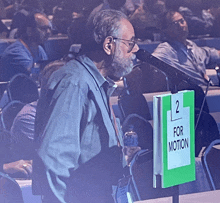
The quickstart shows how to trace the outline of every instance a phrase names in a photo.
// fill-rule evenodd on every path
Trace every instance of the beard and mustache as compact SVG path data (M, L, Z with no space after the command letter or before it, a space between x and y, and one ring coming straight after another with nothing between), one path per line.
M132 70L134 66L136 57L134 55L129 58L124 58L119 50L116 50L115 54L113 56L111 65L109 67L109 72L110 72L109 76L114 79L119 79L124 76L130 73Z

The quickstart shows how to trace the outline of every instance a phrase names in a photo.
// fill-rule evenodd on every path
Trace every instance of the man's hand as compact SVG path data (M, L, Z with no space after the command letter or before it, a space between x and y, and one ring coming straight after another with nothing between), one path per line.
M32 161L30 160L19 160L19 161L8 163L3 165L3 169L5 173L12 174L17 173L19 172L23 174L28 178L31 176L32 172Z
M124 146L122 150L125 157L126 162L129 167L130 163L132 160L134 156L137 152L141 150L142 149L138 146L133 146L135 147L131 146Z

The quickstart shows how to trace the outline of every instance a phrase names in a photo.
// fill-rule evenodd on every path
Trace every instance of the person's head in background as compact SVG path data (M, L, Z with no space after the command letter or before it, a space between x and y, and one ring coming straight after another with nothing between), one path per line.
M44 6L42 0L22 0L21 3L21 7L22 7L29 10L34 10L38 12L43 12L44 10Z
M132 70L136 56L134 53L138 51L138 46L135 40L135 35L133 27L126 17L122 12L115 10L108 9L110 10L103 10L96 15L95 15L94 19L87 24L88 35L84 41L81 52L86 54L88 57L93 58L94 62L102 65L98 68L101 72L104 77L110 76L113 79L118 79L128 73Z
M185 44L189 31L188 32L188 27L187 23L183 17L179 12L171 10L169 10L163 14L160 18L160 21L158 26L165 35L168 40L171 40L178 41Z
M18 37L27 43L30 43L38 45L42 44L46 41L47 41L51 33L51 24L47 17L44 15L40 13L31 13L27 16L26 16L25 20L22 25L22 26L18 28Z
M106 0L108 3L111 9L120 10L121 8L122 7L123 7L126 2L126 0Z
M159 14L161 14L165 12L165 4L163 0L145 0L143 1L144 7L144 8L148 10L150 13L158 15Z

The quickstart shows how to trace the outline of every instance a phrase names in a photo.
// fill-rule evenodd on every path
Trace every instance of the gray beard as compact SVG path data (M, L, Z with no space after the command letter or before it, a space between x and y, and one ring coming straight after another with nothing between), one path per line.
M122 59L115 55L113 61L111 65L112 75L118 78L120 78L126 75L132 71L133 67L133 61L129 59Z

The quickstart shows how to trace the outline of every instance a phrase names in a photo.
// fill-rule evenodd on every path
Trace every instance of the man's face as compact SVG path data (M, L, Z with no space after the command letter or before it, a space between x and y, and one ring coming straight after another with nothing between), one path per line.
M168 27L166 31L166 33L170 38L175 40L180 41L183 39L186 39L188 35L188 27L187 23L181 14L177 12L176 11L172 17L171 18Z
M133 68L134 64L134 60L136 59L136 55L134 53L138 51L139 49L138 45L135 43L134 38L134 31L133 27L129 21L125 19L124 18L121 22L121 26L120 28L117 36L114 36L115 47L115 51L113 56L113 60L111 66L111 70L113 70L112 75L117 78L123 77L125 75L131 72Z
M42 44L46 41L47 41L49 37L51 34L51 25L50 21L43 15L38 13L36 14L35 15L36 25L37 25L36 29L34 31L33 36L33 40L38 44Z

